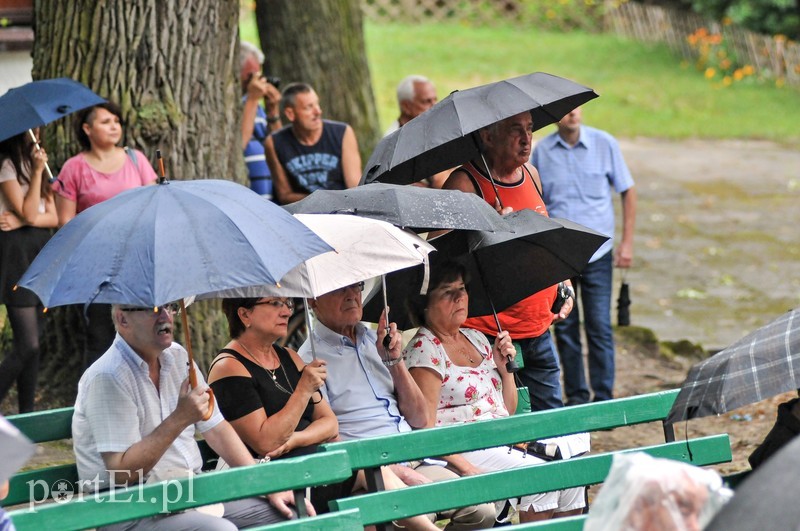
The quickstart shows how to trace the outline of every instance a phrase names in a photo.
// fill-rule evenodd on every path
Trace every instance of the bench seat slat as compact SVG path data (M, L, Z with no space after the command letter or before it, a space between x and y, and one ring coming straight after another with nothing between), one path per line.
M602 482L608 474L614 453L608 453L540 464L534 466L493 472L398 490L373 493L332 501L331 506L335 509L359 508L364 525L405 518L411 516L490 501ZM622 452L643 451L655 457L663 457L699 465L707 465L730 461L732 457L729 438L726 434L688 440L692 455L691 460L687 451L687 442L683 441L627 450Z
M318 531L322 529L344 531L354 531L363 529L363 525L361 522L359 509L350 509L349 510L333 512L318 516L292 520L274 524L252 528L248 528L248 531Z
M82 500L74 499L67 503L36 506L35 512L22 509L9 513L18 531L43 529L48 527L63 530L73 530L89 528L156 515L164 508L171 512L199 506L269 493L343 481L351 476L352 470L346 452L311 455L275 461L255 466L236 468L218 472L194 476L191 483L186 479L169 482L169 488L165 490L165 484L145 485L141 490L135 488L84 496ZM42 523L49 523L54 525L44 527Z
M637 424L661 420L666 417L677 395L678 390L660 392L571 407L517 415L505 418L442 427L399 434L333 443L322 445L324 451L348 450L354 469L367 468L408 461L434 456L457 453L562 435ZM487 429L486 422L491 422L491 429Z

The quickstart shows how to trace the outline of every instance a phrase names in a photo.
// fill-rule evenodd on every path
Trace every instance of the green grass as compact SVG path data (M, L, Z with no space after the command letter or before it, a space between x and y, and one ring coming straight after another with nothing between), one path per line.
M744 84L723 87L706 79L692 67L681 66L682 60L665 46L644 44L607 34L590 34L577 31L557 33L507 26L477 27L454 23L406 24L378 24L367 21L365 27L368 57L381 126L385 128L398 115L394 87L407 74L416 73L428 76L436 83L440 98L455 90L536 71L542 71L565 77L593 88L601 96L584 107L585 122L623 137L643 136L669 138L765 139L790 144L800 144L800 91L789 87L777 88L769 82ZM258 43L254 18L242 19L242 36L247 40ZM548 127L536 137L552 131Z
M454 24L429 24L410 26L398 24L382 25L367 23L365 28L369 62L381 123L385 127L397 114L394 91L397 82L408 73L428 75L436 84L441 99L451 91L535 71L542 71L565 77L593 88L601 97L585 105L584 114L586 122L625 137L644 136L677 139L687 138L764 139L790 143L800 143L800 91L785 87L779 89L768 83L718 88L692 67L681 67L681 59L664 46L644 44L607 35L589 34L580 32L554 33L503 26L478 28Z

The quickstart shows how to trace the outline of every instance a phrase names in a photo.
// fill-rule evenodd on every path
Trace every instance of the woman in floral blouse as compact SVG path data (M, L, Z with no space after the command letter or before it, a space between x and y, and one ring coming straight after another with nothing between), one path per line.
M431 427L505 417L516 410L517 395L514 377L505 368L507 358L515 355L515 350L508 332L500 332L492 346L483 334L475 330L461 327L467 318L468 300L466 271L460 264L448 261L432 269L428 294L415 296L409 300L409 308L413 320L421 326L404 351L407 368L427 399L427 427ZM472 475L484 472L537 464L543 461L516 449L497 447L443 457L450 467L462 475ZM583 487L541 494L524 496L517 507L521 522L525 522L581 513L585 504Z

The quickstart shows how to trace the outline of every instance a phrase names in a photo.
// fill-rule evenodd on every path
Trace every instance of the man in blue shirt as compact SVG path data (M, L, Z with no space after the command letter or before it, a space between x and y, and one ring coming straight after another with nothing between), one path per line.
M372 437L410 431L412 427L421 428L425 426L427 406L424 396L412 378L402 358L402 339L393 322L390 328L391 341L388 348L383 348L383 339L386 335L384 322L379 323L378 333L361 323L363 312L361 295L365 283L361 282L326 294L308 301L317 319L311 336L297 352L307 364L315 358L325 360L329 376L321 390L339 420L339 437L344 440ZM492 528L495 520L494 504L482 504L442 512L437 517L450 519L447 530ZM432 464L425 461L415 468L403 465L391 465L391 469L407 486L455 478L456 474L437 464Z
M264 54L252 44L242 41L240 45L240 78L243 94L243 105L241 131L244 154L251 189L268 199L272 199L272 181L270 171L266 161L264 143L270 133L281 128L279 104L280 100L280 92L262 74L261 68L264 61ZM262 105L262 101L266 103L267 109Z
M594 255L579 277L572 280L576 293L575 305L583 307L583 316L588 345L589 376L593 397L591 397L584 370L579 311L574 311L564 320L555 325L556 341L563 368L564 388L568 405L613 399L614 369L614 345L611 321L612 267L628 268L632 265L636 201L634 182L621 154L617 141L607 132L581 125L583 112L578 108L566 115L558 124L558 130L537 144L530 161L538 170L541 178L544 200L550 216L569 219L612 237ZM622 238L614 250L613 238L615 226L612 188L621 195L622 215Z

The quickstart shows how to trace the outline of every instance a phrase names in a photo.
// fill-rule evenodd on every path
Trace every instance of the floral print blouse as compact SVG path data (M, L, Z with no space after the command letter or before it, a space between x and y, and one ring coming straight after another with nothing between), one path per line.
M478 367L459 366L452 363L440 341L428 328L420 327L417 333L404 349L407 368L422 367L432 369L442 377L442 384L437 411L436 425L440 426L508 416L502 393L502 381L493 359L489 342L480 331L462 327L460 331L470 342L483 359Z

